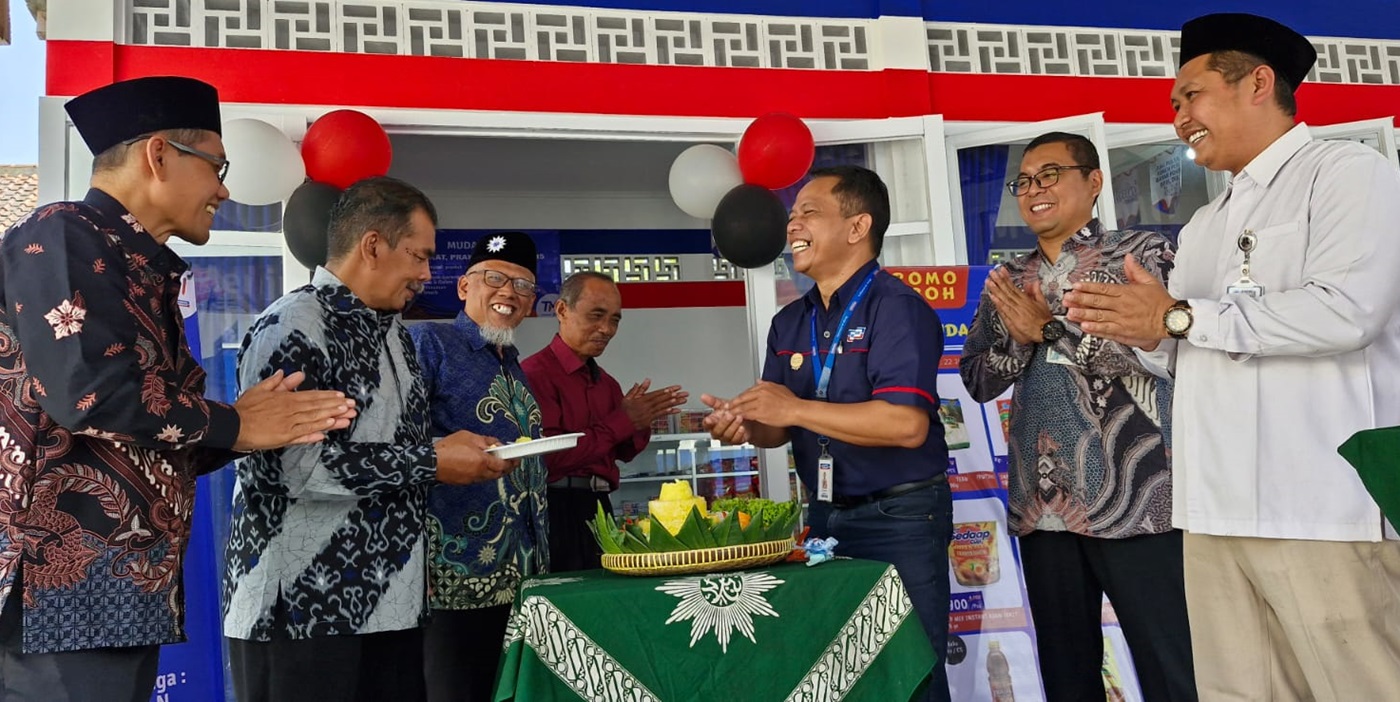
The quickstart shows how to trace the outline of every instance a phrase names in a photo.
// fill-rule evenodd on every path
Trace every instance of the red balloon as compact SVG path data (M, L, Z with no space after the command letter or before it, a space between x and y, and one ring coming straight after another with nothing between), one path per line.
M309 180L325 183L343 189L364 178L387 175L392 159L392 149L388 135L372 117L353 110L338 110L326 114L315 121L307 131L301 149Z
M811 132L802 120L790 114L777 112L764 115L754 120L745 131L738 148L738 160L745 183L758 185L774 190L788 187L800 180L810 169L814 160L815 146Z

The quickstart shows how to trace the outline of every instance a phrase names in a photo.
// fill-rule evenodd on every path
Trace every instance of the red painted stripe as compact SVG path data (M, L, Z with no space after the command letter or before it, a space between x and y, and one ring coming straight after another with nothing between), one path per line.
M931 403L936 403L934 397L925 391L917 388L896 386L876 389L871 392L872 396L887 393L895 392L910 393L918 395L926 399Z
M229 102L648 115L749 117L778 109L809 118L874 118L941 113L948 120L995 121L1033 121L1101 111L1109 122L1167 123L1172 118L1169 102L1170 78L1104 78L936 73L906 70L852 71L654 66L370 55L320 52L132 46L100 42L48 40L47 93L69 97L116 80L176 72L205 80L219 87L221 98ZM1309 84L1299 90L1300 118L1317 125L1400 114L1400 86Z
M1047 76L929 73L927 83L931 99L930 114L942 114L946 120L1029 122L1102 111L1106 122L1170 123L1173 118L1169 97L1173 80L1160 78L1094 78ZM1299 119L1315 125L1320 125L1389 116L1400 126L1400 86L1347 85L1307 83L1298 91Z
M221 99L228 102L652 115L750 117L778 109L809 118L875 118L926 113L928 99L921 89L923 71L847 71L650 66L283 51L106 45L115 58L104 65L93 58L92 42L48 41L48 95L72 96L115 80L177 72L206 81L218 87Z
M691 307L744 307L746 303L745 284L741 281L717 281L713 282L680 282L622 283L618 285L624 310L631 309L684 308Z

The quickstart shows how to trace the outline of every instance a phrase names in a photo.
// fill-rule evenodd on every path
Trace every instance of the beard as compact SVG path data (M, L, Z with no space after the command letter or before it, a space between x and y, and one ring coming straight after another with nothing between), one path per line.
M502 327L481 325L479 328L482 338L490 344L500 347L510 347L514 346L514 333L515 331L513 327Z

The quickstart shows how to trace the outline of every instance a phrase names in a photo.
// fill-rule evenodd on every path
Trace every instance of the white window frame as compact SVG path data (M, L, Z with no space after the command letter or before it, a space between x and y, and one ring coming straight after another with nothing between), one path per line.
M1036 122L1020 123L948 123L945 152L948 173L947 182L958 185L961 181L957 155L959 149L1028 141L1046 132L1061 131L1085 135L1094 144L1098 153L1104 180L1097 207L1097 216L1101 221L1110 222L1116 221L1112 181L1103 113L1099 112ZM950 246L955 253L955 259L945 264L968 265L968 256L961 195L959 191L950 201L950 209L953 214L953 240L943 244L945 249Z

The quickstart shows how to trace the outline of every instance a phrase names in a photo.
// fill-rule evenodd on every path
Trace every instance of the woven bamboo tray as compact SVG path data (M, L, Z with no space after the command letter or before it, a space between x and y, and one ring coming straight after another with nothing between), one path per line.
M745 569L771 564L783 560L794 548L794 539L789 538L780 540L707 549L654 553L602 554L602 567L618 574L637 576L647 576L710 573Z

